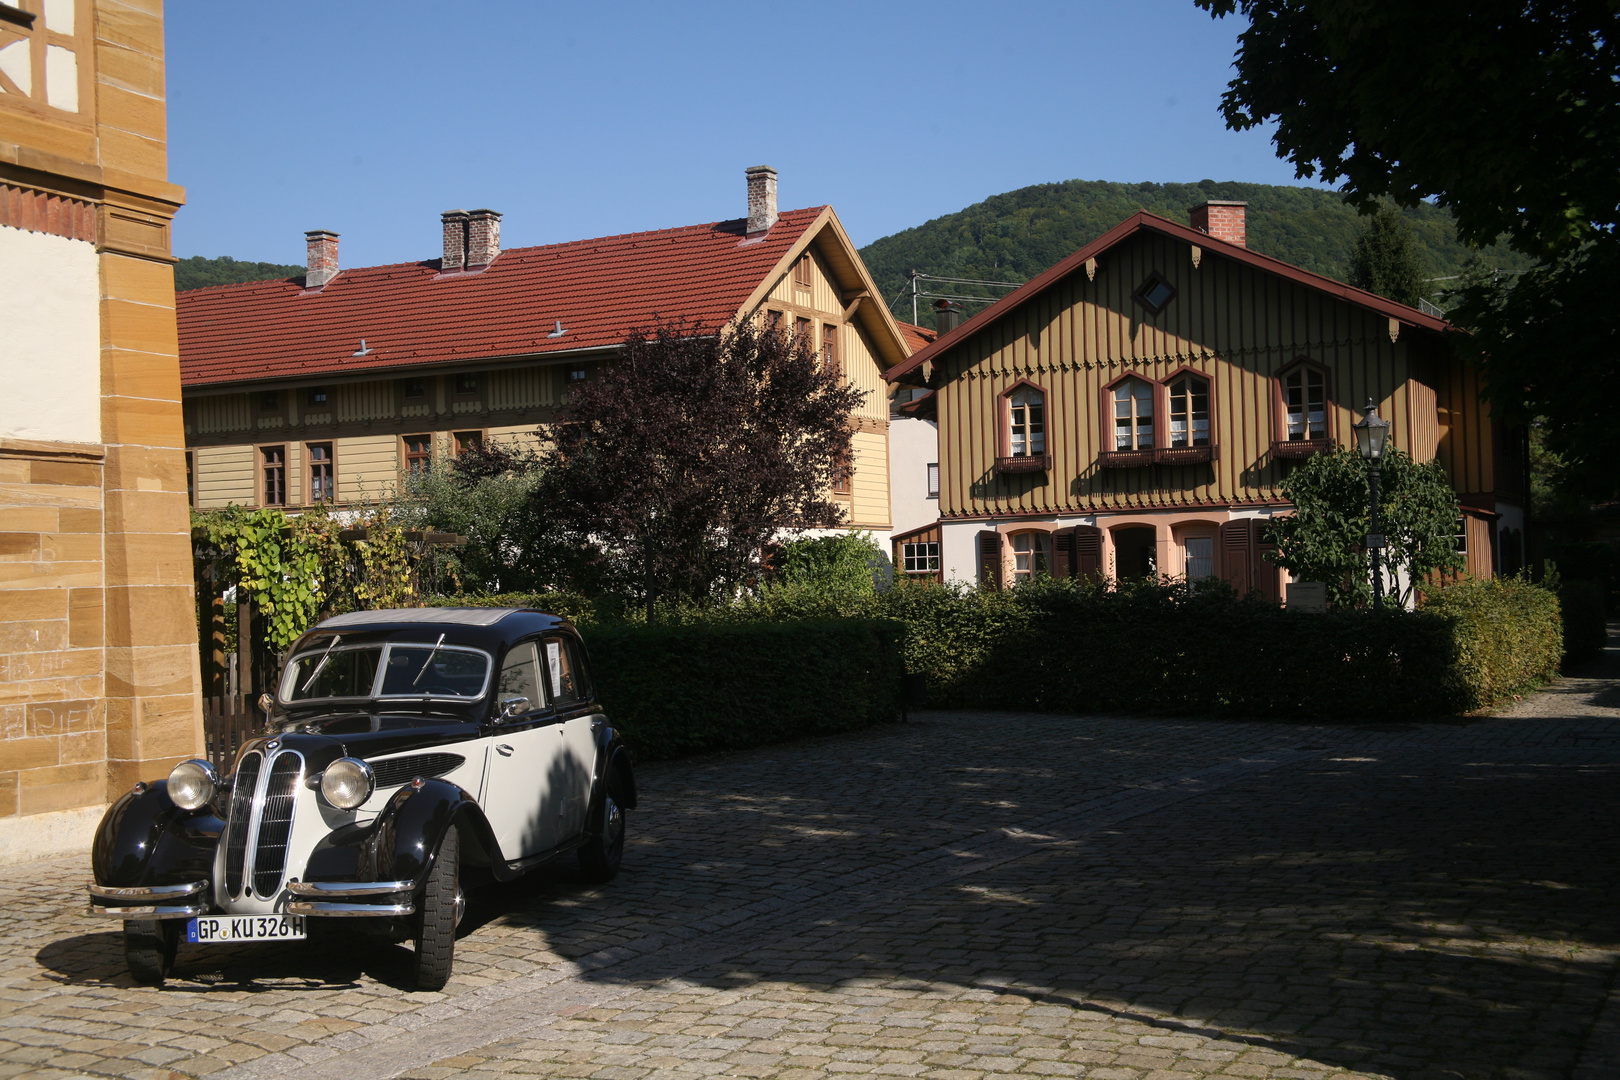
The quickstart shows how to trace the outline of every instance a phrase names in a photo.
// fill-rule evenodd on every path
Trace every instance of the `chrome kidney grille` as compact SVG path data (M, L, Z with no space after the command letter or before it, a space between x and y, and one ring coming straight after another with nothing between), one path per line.
M240 760L230 803L230 814L225 833L225 885L232 898L242 897L245 883L250 883L249 892L261 898L272 898L279 892L285 872L298 788L304 769L303 757L295 751L284 750L270 758L269 768L265 770L265 755L255 750Z

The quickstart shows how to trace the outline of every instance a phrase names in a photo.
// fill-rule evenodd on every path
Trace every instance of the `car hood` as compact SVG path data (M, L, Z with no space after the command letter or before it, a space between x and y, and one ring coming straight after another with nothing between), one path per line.
M383 712L345 711L300 719L283 727L281 739L289 748L300 749L307 757L326 757L331 748L341 748L333 757L343 754L366 759L419 749L429 749L470 740L478 736L480 727L477 723L455 716L429 716Z

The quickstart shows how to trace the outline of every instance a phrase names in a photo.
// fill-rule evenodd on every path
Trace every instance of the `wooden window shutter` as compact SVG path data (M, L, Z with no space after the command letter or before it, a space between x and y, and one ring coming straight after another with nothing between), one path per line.
M979 569L979 585L1000 590L1002 583L1001 535L992 529L978 533Z
M1053 558L1051 573L1056 578L1065 578L1074 576L1074 534L1072 529L1064 529L1053 534Z
M1281 584L1281 568L1267 557L1267 553L1274 553L1279 550L1278 546L1265 540L1264 535L1270 523L1262 519L1251 519L1253 551L1253 570L1256 588L1272 603L1281 604L1283 600Z
M1221 556L1221 575L1241 596L1247 594L1254 584L1252 569L1252 532L1250 519L1244 519L1223 523L1219 529Z
M1102 573L1102 530L1094 526L1080 525L1073 528L1073 555L1072 572L1075 577L1084 578L1099 577Z

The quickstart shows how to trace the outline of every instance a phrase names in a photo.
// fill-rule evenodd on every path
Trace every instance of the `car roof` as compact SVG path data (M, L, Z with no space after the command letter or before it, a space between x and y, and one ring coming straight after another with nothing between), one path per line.
M313 636L335 633L363 635L401 633L410 640L425 636L431 642L434 632L445 631L455 643L497 650L522 637L567 626L561 617L531 609L515 608L445 608L388 609L352 612L334 616L311 628L300 640L300 645Z

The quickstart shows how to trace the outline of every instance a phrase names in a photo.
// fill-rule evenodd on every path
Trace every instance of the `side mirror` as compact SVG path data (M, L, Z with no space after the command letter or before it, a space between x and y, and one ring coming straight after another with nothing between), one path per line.
M512 696L500 700L500 715L503 719L521 715L530 711L531 705L530 700L524 696Z

